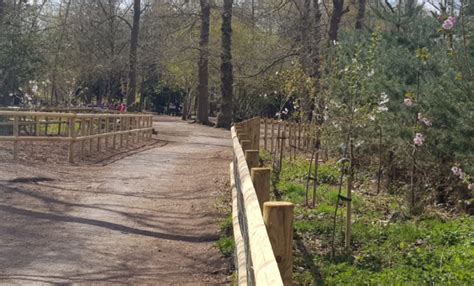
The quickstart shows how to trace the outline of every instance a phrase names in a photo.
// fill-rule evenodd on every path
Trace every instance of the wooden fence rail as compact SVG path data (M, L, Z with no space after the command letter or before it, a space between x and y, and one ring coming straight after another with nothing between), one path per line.
M260 136L260 119L256 118L235 124L231 131L233 143L234 158L230 166L233 206L233 226L236 249L235 254L239 285L292 285L292 270L293 204L286 202L267 202L269 199L271 170L267 168L259 168L259 162L255 160L255 154L258 155Z
M136 143L151 139L152 131L152 115L146 114L82 114L68 113L34 112L0 111L0 141L9 141L13 142L13 155L16 160L18 153L18 144L27 142L38 141L69 142L69 147L68 160L73 164L76 154L75 148L76 144L80 144L80 156L84 156L86 153L90 154L95 150L100 153L102 147L102 143L105 143L105 149L111 147L115 149L131 143Z
M300 151L302 152L306 152L314 147L315 136L315 130L310 124L287 121L282 121L269 118L260 118L260 147L272 154L278 153L281 148L280 144L282 144L287 152L289 152L290 158L292 154L295 154Z

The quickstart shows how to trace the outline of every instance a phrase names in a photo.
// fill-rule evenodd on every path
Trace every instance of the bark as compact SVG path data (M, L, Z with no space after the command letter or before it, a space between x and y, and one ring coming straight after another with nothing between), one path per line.
M189 118L189 114L190 108L192 104L191 99L192 101L192 89L190 88L188 88L188 90L184 99L184 102L182 116L182 120L186 120Z
M311 29L312 33L311 34L311 53L310 51L311 66L310 77L315 80L314 85L315 83L316 92L319 88L320 70L321 61L320 60L320 43L322 38L321 35L321 25L322 27L321 21L322 15L319 4L319 0L313 0L313 11L312 15L313 21L313 25Z
M220 112L217 119L217 127L230 128L232 121L233 99L233 72L231 48L232 44L232 10L233 0L224 0L224 3L222 13L222 43L221 66L221 91L222 95Z
M301 18L300 35L301 43L301 47L299 55L299 61L306 75L307 75L312 79L314 92L318 92L319 88L320 72L320 52L321 30L321 13L318 0L304 0ZM316 94L306 94L303 103L303 117L306 122L311 122L313 118L313 113L315 106L315 100Z
M63 40L66 32L67 22L69 14L71 2L71 0L68 0L66 7L65 15L63 21L59 40L57 44L57 48L56 53L54 58L53 71L51 81L51 96L50 103L51 105L60 103L59 102L59 101L57 89L57 80L58 66L60 58L60 55L62 51L63 47Z
M366 0L359 0L358 12L357 14L355 28L356 30L360 30L363 28L363 24L365 16L366 6Z
M348 7L344 10L343 8L344 4L344 0L333 0L333 9L330 21L329 31L328 34L330 43L337 40L338 35L339 27L343 14L344 14L349 11Z
M303 7L301 15L300 34L301 47L300 49L299 58L300 64L306 74L310 76L312 68L311 60L312 42L311 24L312 20L310 16L311 14L311 0L304 0ZM312 99L313 95L308 93L304 95L302 108L303 116L304 120L311 121L312 113Z
M134 104L136 99L137 77L137 56L139 37L139 29L141 10L141 0L134 0L133 9L134 13L132 26L131 33L130 48L129 63L130 67L129 72L129 87L127 99L127 105L130 106Z
M311 44L312 45L311 52L311 69L310 76L313 82L313 88L316 94L315 94L310 103L311 109L311 113L309 113L307 118L309 122L313 121L313 114L315 110L317 122L321 127L322 123L323 113L325 109L325 104L322 97L316 98L316 95L321 89L320 83L321 73L320 69L321 65L320 51L321 51L322 34L321 30L322 22L321 24L322 15L319 4L319 0L313 0L313 15L312 13L313 22Z
M208 115L209 105L209 92L208 88L209 74L208 68L209 48L209 40L210 18L210 9L209 0L200 0L201 14L201 27L200 31L199 52L198 74L199 82L198 88L197 107L197 114L196 118L198 123L207 124L209 123Z
M0 0L0 21L3 17L3 16L5 8L5 4L4 0ZM1 26L1 22L0 24Z

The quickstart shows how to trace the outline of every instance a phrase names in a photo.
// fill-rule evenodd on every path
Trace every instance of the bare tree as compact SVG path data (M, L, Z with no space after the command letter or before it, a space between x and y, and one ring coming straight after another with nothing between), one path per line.
M233 84L233 72L231 48L232 42L232 10L233 0L224 0L224 4L222 10L222 26L221 30L222 34L221 74L221 91L222 95L221 104L221 109L217 119L217 127L229 128L232 122Z
M127 99L127 105L132 105L135 103L137 83L137 54L139 38L139 30L141 10L141 0L134 0L133 9L133 14L134 12L132 27L131 32L130 49L129 62L130 66L129 75L129 87Z

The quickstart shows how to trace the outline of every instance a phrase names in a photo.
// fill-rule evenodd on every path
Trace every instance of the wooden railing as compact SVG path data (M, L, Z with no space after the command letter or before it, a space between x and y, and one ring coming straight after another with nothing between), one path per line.
M232 188L233 220L234 237L236 246L235 254L239 285L292 285L292 268L293 204L286 202L269 202L270 196L270 186L271 170L267 168L259 168L259 147L260 119L256 118L237 124L231 129L233 144L234 157L230 167L231 184Z
M309 124L287 121L278 120L267 118L262 118L260 121L260 147L263 147L267 151L273 154L277 153L282 147L289 152L291 157L292 153L295 153L299 151L307 151L313 149L315 138L315 132L314 127Z
M100 152L104 142L106 149L110 147L116 149L130 143L137 143L151 138L152 132L152 115L146 114L83 114L67 113L0 111L0 141L13 141L13 155L16 160L18 153L18 147L20 143L39 141L68 142L69 146L68 158L69 162L73 163L76 155L76 144L79 144L79 152L80 156L84 156L86 152L90 154L94 151Z

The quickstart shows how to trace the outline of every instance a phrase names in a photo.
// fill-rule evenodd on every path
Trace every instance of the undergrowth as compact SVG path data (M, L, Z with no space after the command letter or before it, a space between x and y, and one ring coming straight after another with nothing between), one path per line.
M338 167L331 161L320 166L315 208L305 207L305 188L309 162L305 159L291 162L285 162L276 186L282 195L282 199L295 203L295 251L294 280L297 285L463 285L474 285L474 223L472 217L462 215L450 216L443 215L436 211L426 210L423 215L416 217L408 217L399 196L386 194L370 195L364 190L358 189L353 192L352 253L346 254L343 250L345 208L341 203L337 216L336 242L337 246L336 257L330 258L332 224L338 193L337 180L339 176Z
M215 244L216 246L225 257L230 257L233 255L235 246L232 229L232 216L229 215L229 216L222 220L219 224L220 231L221 235L219 239Z

